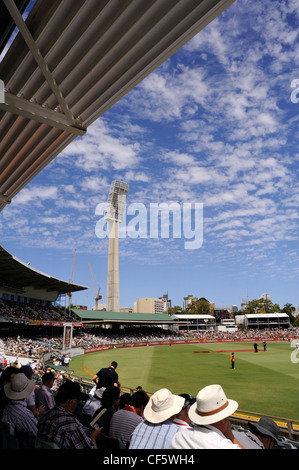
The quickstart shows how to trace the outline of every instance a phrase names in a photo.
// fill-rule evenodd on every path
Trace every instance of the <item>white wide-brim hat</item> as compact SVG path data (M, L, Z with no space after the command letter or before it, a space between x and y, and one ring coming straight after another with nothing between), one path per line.
M209 385L198 392L195 403L190 408L188 414L192 422L201 425L213 424L223 419L228 417L236 411L238 407L238 403L235 401L227 398L221 386L216 384L214 385Z
M185 399L177 395L172 394L168 389L164 388L154 393L150 398L144 410L144 418L148 421L152 423L161 423L174 415L178 414L182 409L185 403Z
M16 375L12 376L11 381L4 386L4 392L7 398L14 400L21 400L27 398L31 393L33 391L36 384L33 380L28 379L24 373L17 373Z

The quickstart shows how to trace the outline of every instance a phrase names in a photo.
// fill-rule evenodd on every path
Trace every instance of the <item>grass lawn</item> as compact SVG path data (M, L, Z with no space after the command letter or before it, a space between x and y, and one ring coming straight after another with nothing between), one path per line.
M291 361L291 354L294 350L289 342L267 342L268 351L264 353L261 342L259 344L259 352L255 353L253 349L253 343L228 343L206 344L180 345L119 349L105 351L74 357L70 366L74 373L90 379L101 367L106 367L114 360L118 362L118 370L121 386L135 388L140 384L147 392L153 392L164 387L168 388L174 393L191 393L194 397L200 389L209 384L217 383L222 386L228 398L235 399L240 404L238 409L285 418L299 420L299 400L297 394L299 390L299 364ZM235 353L235 369L231 370L230 355L231 351Z

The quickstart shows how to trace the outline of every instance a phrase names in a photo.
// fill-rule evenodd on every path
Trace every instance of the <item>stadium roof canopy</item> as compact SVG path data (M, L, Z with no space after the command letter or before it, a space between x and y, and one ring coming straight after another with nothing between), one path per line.
M272 318L276 318L280 317L289 318L289 315L285 313L281 312L277 312L273 313L268 313L250 314L244 314L245 317L249 319L255 319Z
M89 310L77 309L72 309L72 312L76 314L82 321L86 325L88 322L93 323L120 323L143 324L158 324L173 323L173 319L167 314L159 314L147 313L139 314L141 313L123 312L94 311Z
M4 55L0 68L0 212L19 191L71 142L78 136L82 136L90 125L123 96L235 1L232 0L50 0L0 0L0 50ZM9 39L14 23L19 31L12 44ZM24 22L21 14L27 4L31 11Z
M174 319L183 320L197 319L206 320L215 320L215 317L211 315L207 314L208 315L200 314L196 315L196 314L174 314L173 317Z
M10 287L15 288L19 286L20 289L30 286L34 286L35 289L42 289L48 292L57 292L62 294L65 293L78 291L87 289L87 287L82 286L60 280L43 273L33 268L15 257L7 251L0 245L0 284L8 288Z

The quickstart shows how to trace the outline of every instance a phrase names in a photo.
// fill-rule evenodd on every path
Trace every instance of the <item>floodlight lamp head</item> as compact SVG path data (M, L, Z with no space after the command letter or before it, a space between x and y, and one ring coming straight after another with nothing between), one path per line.
M106 220L113 220L118 222L122 222L125 209L127 196L129 189L129 185L121 181L115 180L111 184L108 197L108 200L104 216Z

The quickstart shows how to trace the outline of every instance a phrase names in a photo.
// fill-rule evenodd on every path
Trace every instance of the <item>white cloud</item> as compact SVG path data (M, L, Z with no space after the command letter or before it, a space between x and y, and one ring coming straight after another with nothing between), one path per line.
M148 173L140 171L136 171L130 170L131 171L126 171L124 176L124 180L127 181L139 182L148 183L151 181L151 177Z
M170 121L182 118L185 114L189 117L195 114L199 106L204 104L208 90L208 84L205 78L205 74L203 68L191 68L179 63L175 74L169 73L162 68L149 75L130 95L130 99L126 98L123 102L142 117L155 121Z
M25 187L21 192L17 194L13 201L14 206L26 204L33 202L33 205L49 199L52 200L57 198L58 194L58 188L55 186L32 186L30 187Z
M90 194L94 193L95 194L102 194L103 192L107 193L110 185L107 178L96 174L92 174L94 175L83 177L78 183L80 190L84 193L88 192Z
M177 152L178 151L168 151L170 152L165 152L163 156L166 160L171 162L180 166L184 166L184 167L195 164L197 162L196 161L195 157L189 154Z
M70 221L70 217L65 215L66 214L62 214L56 217L41 217L40 219L40 223L45 224L53 225L57 225L68 224Z
M67 156L72 160L73 165L87 172L93 172L99 170L105 171L113 169L116 170L122 170L127 168L131 168L138 164L139 159L138 155L140 150L140 145L138 141L132 141L123 135L113 135L117 133L106 124L105 120L99 119L89 128L87 134L82 138L78 138L69 146L65 149L62 155Z
M13 204L5 209L0 232L19 241L23 237L24 245L33 244L50 248L67 249L74 245L87 253L97 252L106 257L107 246L95 238L94 227L96 222L95 209L97 203L106 201L112 179L122 179L130 184L128 203L133 202L202 202L204 206L204 245L197 253L182 252L179 242L156 240L122 241L121 257L142 260L144 265L167 265L178 260L183 264L188 259L188 268L194 278L200 277L204 265L213 267L212 280L218 266L226 272L227 267L245 279L255 278L256 274L270 269L273 276L278 272L295 273L296 236L298 232L298 211L299 197L296 172L298 165L298 106L290 104L291 79L296 77L296 63L299 51L297 21L297 0L255 2L251 0L238 0L175 55L135 88L89 128L85 136L77 139L35 180L14 199ZM202 284L209 283L207 276Z

